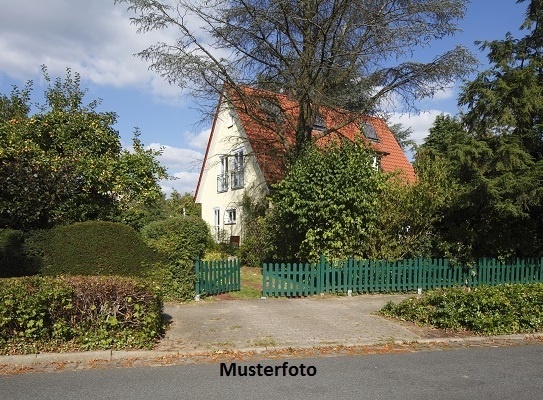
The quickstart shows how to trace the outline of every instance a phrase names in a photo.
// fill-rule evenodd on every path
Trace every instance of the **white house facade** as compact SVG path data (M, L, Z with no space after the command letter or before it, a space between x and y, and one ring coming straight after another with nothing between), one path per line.
M243 235L243 211L241 205L244 192L248 193L251 197L264 195L267 190L266 183L257 163L252 147L245 133L239 116L232 105L223 97L215 117L202 168L195 197L196 203L200 203L202 207L202 218L209 224L213 236L216 241L227 242L236 245L240 243L240 239Z

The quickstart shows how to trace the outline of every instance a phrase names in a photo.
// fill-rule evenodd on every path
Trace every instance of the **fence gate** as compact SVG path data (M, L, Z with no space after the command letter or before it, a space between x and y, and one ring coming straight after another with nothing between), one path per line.
M198 281L195 284L195 290L197 297L204 295L212 295L240 290L240 260L225 260L207 261L195 260L195 273Z

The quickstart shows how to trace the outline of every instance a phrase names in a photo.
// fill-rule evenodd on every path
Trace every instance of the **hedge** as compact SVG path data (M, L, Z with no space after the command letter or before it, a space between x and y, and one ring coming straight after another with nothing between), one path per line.
M39 273L46 276L69 275L100 275L143 276L148 272L149 266L161 260L160 256L145 244L141 237L132 227L119 223L96 221L90 221L64 226L59 226L47 231L36 231L31 233L25 242L26 254L33 257L40 258L42 265Z
M0 350L3 354L45 351L56 351L67 344L72 348L83 350L96 349L110 349L145 348L152 347L163 331L162 318L163 303L160 293L147 282L123 277L33 277L0 279Z

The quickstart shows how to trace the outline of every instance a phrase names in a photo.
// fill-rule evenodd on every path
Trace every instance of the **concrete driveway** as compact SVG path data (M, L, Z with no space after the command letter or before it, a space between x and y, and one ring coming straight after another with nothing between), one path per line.
M172 320L172 326L157 350L177 350L181 352L266 349L339 345L347 346L372 344L392 340L402 340L413 341L421 338L400 325L373 314L390 300L396 303L411 296L405 295L361 295L350 297L324 297L285 299L204 301L187 304L166 303L165 312Z

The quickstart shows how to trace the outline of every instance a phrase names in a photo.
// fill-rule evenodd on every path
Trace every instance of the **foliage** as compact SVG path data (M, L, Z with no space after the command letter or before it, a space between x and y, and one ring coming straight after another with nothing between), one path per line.
M249 267L261 267L263 262L270 256L272 239L269 234L270 231L266 217L266 213L269 207L269 199L265 198L252 198L244 191L241 205L243 212L243 240L239 249L239 256L242 265Z
M194 261L190 260L176 260L178 261L160 262L154 264L145 272L144 277L148 279L159 288L161 293L166 301L189 301L195 298L195 289L196 277L194 269Z
M38 272L39 265L39 261L25 253L24 243L25 237L24 232L10 229L0 229L0 278L23 276L28 275L32 275Z
M376 226L378 202L385 185L386 175L376 170L373 166L374 153L361 142L344 141L339 145L331 143L326 149L318 149L313 146L306 148L302 157L292 165L284 180L275 186L272 198L273 207L269 217L271 221L268 225L272 231L275 256L283 260L296 258L303 260L317 260L322 254L330 259L345 258L350 256L364 257L368 250L367 241Z
M173 3L150 0L117 0L136 14L132 19L140 32L172 28L179 34L174 43L158 43L139 53L140 57L150 63L152 68L172 83L191 88L196 95L215 98L225 84L241 95L240 86L246 85L289 94L299 108L299 118L289 127L296 132L296 141L290 143L289 153L297 156L311 139L312 127L321 107L349 109L363 114L374 110L382 99L394 93L409 106L414 107L414 99L428 97L471 70L476 61L467 50L459 46L425 63L412 61L411 53L415 47L422 47L458 31L455 21L464 16L466 0L407 0L401 1L385 0L377 4L361 0L281 1L254 0L225 2L218 0L205 1L179 0ZM342 121L335 127L328 127L333 132L348 121ZM267 123L255 112L253 116L261 123ZM224 51L229 57L215 57Z
M2 95L0 99L0 109L3 113L0 123L0 226L28 230L93 219L112 219L123 210L161 196L157 180L166 177L165 169L158 164L156 157L160 152L145 150L139 139L139 131L134 134L132 151L122 150L118 132L112 128L117 118L113 112L97 112L99 101L83 104L85 92L80 86L80 76L68 70L64 80L58 79L52 82L44 67L44 76L49 85L44 94L45 102L34 115L29 115L31 82L22 91L15 87L10 96Z
M144 239L151 248L169 257L169 259L174 261L181 260L192 260L203 257L207 247L211 245L212 240L208 225L200 217L194 216L188 216L184 217L170 217L163 220L153 222L143 227L141 233Z
M0 279L0 352L34 352L50 350L50 346L70 342L82 350L93 349L110 349L151 347L162 331L162 301L159 295L146 283L125 278L79 277L45 278L39 277Z
M418 181L407 186L404 181L393 176L389 178L378 203L376 227L367 241L369 249L368 258L394 260L418 257L432 257L440 254L441 240L440 233L437 228L443 221L443 209L455 198L457 187L454 181L450 179L446 164L442 159L425 157L420 152L415 167Z
M496 286L483 286L468 290L464 288L456 288L437 290L424 293L422 297L414 297L406 300L397 305L390 302L381 310L381 314L426 325L432 325L438 328L456 330L466 330L485 335L521 333L529 333L543 330L543 284L539 283L533 284L520 284Z
M152 222L162 220L170 217L193 216L201 216L201 205L194 202L194 198L189 192L182 195L178 192L174 190L170 197L166 198L165 195L147 202L137 204L129 208L122 213L118 220L131 226L138 231Z
M155 221L143 227L141 231L142 236L149 246L166 257L167 261L156 266L146 275L159 284L167 298L184 301L194 298L194 286L196 279L194 268L194 259L203 257L206 250L214 244L208 226L199 216L187 215L167 218L163 220Z
M56 227L48 231L38 231L30 234L25 244L26 252L29 256L41 256L42 263L41 274L54 276L63 274L72 275L106 275L141 276L146 273L149 265L158 261L160 257L148 247L135 230L125 225L118 223L98 221L89 221L65 226Z
M437 162L443 163L444 171L451 187L455 187L453 195L447 202L441 204L441 219L435 223L435 227L441 241L435 255L456 256L466 259L471 259L485 256L489 257L534 256L541 254L542 224L541 214L543 197L541 182L543 175L543 164L532 157L515 134L501 135L495 134L484 137L476 137L466 131L460 121L448 116L442 116L437 118L424 144L420 147L417 159L428 163Z
M541 72L542 63L541 48L543 44L543 1L531 0L527 8L526 18L521 28L528 31L524 37L517 39L508 33L504 40L483 42L481 48L489 50L488 58L491 65L489 69L478 74L475 79L464 86L458 103L467 108L461 119L466 129L452 137L435 138L442 144L440 151L450 162L454 178L460 182L460 191L457 202L450 207L446 232L447 241L458 242L474 255L523 256L543 255L543 138L542 134L543 108L543 82Z

